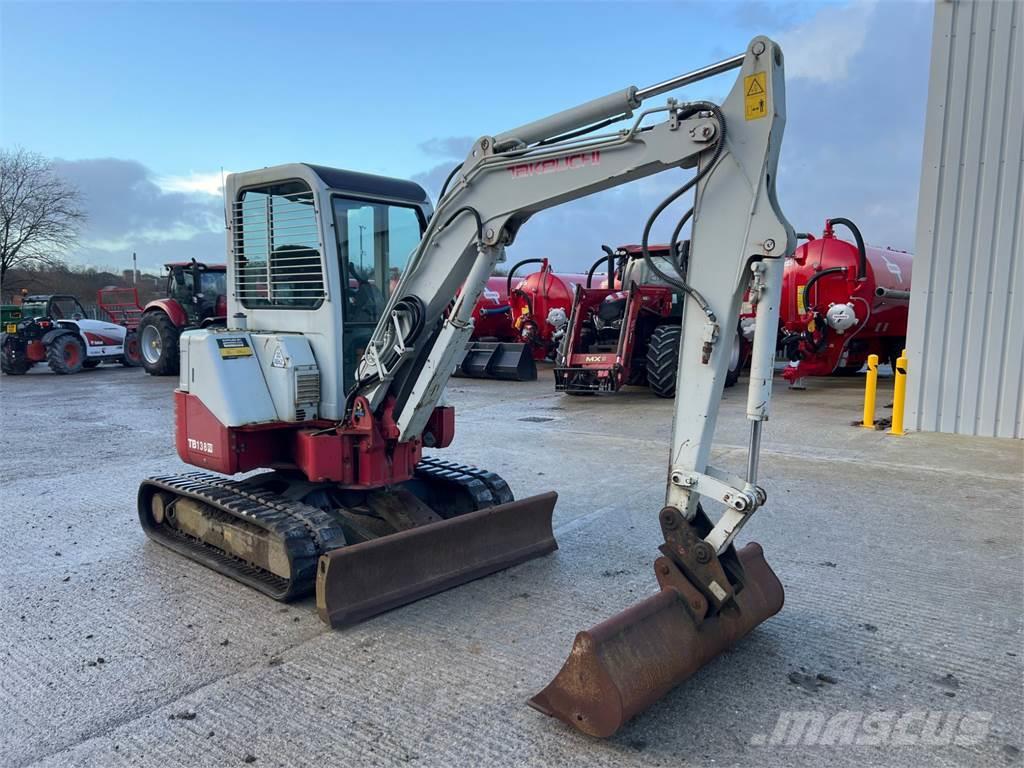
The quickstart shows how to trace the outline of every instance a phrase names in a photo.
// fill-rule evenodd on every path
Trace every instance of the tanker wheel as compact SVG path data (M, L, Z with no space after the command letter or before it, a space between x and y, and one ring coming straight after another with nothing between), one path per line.
M179 329L164 312L148 312L142 319L139 325L138 334L142 365L149 374L158 376L175 375L179 372Z
M82 370L86 357L86 349L84 343L75 334L67 333L56 337L47 347L47 357L48 365L54 373L61 375L68 375L77 373Z
M681 330L680 326L672 325L662 325L655 328L649 340L646 361L646 370L648 386L656 396L664 398L673 398L675 393Z
M137 332L129 331L126 335L123 344L123 354L121 358L121 364L125 367L136 367L142 364L141 346Z

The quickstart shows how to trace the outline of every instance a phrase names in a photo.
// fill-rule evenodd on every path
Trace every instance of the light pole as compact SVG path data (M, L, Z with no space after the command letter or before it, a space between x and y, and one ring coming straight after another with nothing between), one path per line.
M358 225L359 231L359 238L360 260L360 269L363 270L364 268L364 258L365 252L363 242L363 234L366 227L365 225Z

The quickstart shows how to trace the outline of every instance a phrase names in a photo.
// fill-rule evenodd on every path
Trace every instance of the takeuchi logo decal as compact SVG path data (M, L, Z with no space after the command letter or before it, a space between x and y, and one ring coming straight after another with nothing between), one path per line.
M600 161L600 151L595 150L529 163L524 163L511 166L509 170L513 177L532 176L565 171L590 166L598 165Z

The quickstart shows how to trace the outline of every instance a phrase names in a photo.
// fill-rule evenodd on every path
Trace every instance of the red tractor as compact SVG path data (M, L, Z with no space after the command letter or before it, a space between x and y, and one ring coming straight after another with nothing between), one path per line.
M675 268L670 261L669 245L649 246L648 252L655 269L644 260L641 245L624 245L615 250L603 245L606 254L589 269L585 286L578 286L556 361L555 389L571 395L618 391L624 385L647 385L657 397L674 397L680 343L682 308L678 292L657 273L673 274ZM738 379L748 347L735 328L730 365L725 386L733 386ZM592 287L596 270L607 263L608 275L602 288Z
M179 369L179 336L184 330L226 324L226 267L220 263L209 265L193 261L166 264L167 274L166 298L153 300L145 306L138 327L143 367L150 375L176 375Z

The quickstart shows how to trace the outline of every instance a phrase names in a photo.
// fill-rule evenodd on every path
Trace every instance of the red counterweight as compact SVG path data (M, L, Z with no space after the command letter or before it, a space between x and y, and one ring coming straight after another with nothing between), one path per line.
M786 262L780 311L780 345L791 363L783 374L793 385L805 376L848 375L858 372L870 354L877 354L882 361L894 361L905 345L912 269L912 255L908 252L865 246L858 228L849 219L827 219L821 238L806 235L806 240ZM834 226L844 225L853 232L856 244L835 237Z

